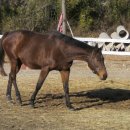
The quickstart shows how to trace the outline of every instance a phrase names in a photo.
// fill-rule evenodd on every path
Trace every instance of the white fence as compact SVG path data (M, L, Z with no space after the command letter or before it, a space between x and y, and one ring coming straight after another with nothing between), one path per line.
M95 46L95 44L98 44L98 47L101 48L102 48L102 50L103 54L118 55L130 55L130 35L128 31L126 30L124 26L120 25L116 28L115 32L111 33L110 37L107 33L104 32L100 33L99 37L97 38L89 38L73 37L76 39L86 43L92 46Z
M108 42L107 43L109 42L110 43L123 43L130 44L130 39L126 40L122 39L111 39L97 38L88 38L74 37L74 38L78 40L86 43L87 41L89 45L92 45L96 43L100 44ZM102 51L103 54L114 55L130 55L130 52L120 51Z
M111 39L97 38L89 38L77 37L73 37L76 39L83 42L99 42L99 43L103 42L103 43L107 42L120 43L126 43L130 44L130 39L126 40L122 39Z

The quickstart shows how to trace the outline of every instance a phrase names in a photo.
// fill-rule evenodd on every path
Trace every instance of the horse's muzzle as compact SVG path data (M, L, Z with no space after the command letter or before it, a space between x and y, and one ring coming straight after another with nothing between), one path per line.
M99 78L102 80L106 80L107 78L107 74L103 75L104 76Z
M107 72L105 71L100 71L98 74L101 80L106 80L107 78Z

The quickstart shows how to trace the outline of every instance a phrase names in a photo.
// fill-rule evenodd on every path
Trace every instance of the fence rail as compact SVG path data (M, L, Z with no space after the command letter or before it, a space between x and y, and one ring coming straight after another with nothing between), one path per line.
M118 43L126 43L130 44L130 39L126 40L122 39L113 39L99 38L89 38L77 37L73 37L76 39L83 42L96 42L100 44L101 43L109 42Z
M81 37L83 38L79 37L73 37L76 39L83 42L88 42L90 46L91 45L95 43L101 44L104 43L122 43L125 44L123 43L130 44L130 39L126 40L122 39L111 39L97 38L85 38ZM126 56L124 55L130 56L130 52L128 51L129 52L121 51L102 51L103 54L108 55L119 55Z

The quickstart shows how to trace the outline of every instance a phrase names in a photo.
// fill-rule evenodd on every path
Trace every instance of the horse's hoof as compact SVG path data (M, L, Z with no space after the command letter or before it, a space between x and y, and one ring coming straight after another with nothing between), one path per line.
M72 106L68 106L67 108L72 111L75 111L75 108Z
M8 100L7 103L11 104L15 104L13 100Z
M22 106L22 100L20 99L18 99L16 100L17 104Z
M35 108L34 102L30 101L30 103L29 104L31 108Z
M8 95L6 96L7 100L8 101L10 101L8 102L12 101L12 99L10 95Z
M69 110L73 111L77 110L76 109L72 107L67 109L69 109Z
M30 108L34 109L35 107L35 105L30 104Z

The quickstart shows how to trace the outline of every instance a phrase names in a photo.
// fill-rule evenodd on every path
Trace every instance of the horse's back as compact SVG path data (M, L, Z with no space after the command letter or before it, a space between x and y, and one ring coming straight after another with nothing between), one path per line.
M61 51L62 45L60 41L57 37L57 34L53 33L45 34L41 34L29 31L25 31L21 30L22 31L17 31L11 32L7 35L3 42L3 45L6 52L10 60L13 59L20 59L22 62L23 63L31 68L40 68L45 65L50 64L54 65L55 64L63 59L63 56Z

